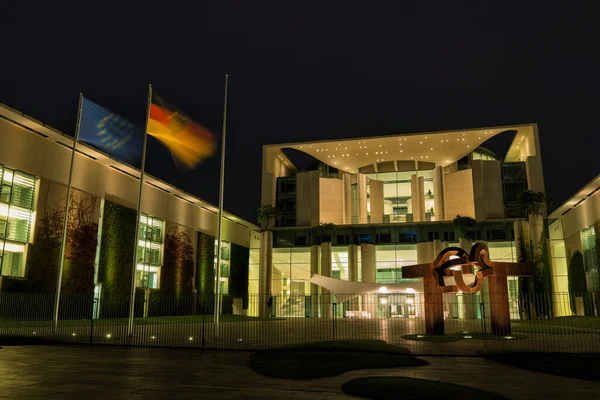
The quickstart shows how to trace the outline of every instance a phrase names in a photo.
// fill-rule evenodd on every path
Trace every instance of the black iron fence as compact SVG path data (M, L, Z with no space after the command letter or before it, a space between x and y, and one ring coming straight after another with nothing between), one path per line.
M511 299L508 304L491 304L484 295L444 294L441 318L444 334L431 334L428 330L432 313L422 294L366 294L337 296L328 294L271 296L252 294L244 300L220 295L220 312L218 318L214 316L215 296L186 295L170 296L151 291L139 291L136 296L133 328L129 329L130 300L127 296L61 295L59 318L56 327L53 318L55 294L35 293L0 293L0 336L36 337L55 341L99 345L188 347L251 350L294 345L315 341L380 340L407 348L416 354L438 354L469 355L490 352L527 351L600 352L600 293L570 294L566 293L524 294ZM510 319L503 320L497 316L508 314Z

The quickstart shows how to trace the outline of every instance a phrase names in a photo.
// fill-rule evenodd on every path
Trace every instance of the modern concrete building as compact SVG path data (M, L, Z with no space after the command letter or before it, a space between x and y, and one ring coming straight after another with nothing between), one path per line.
M484 241L488 244L492 261L517 261L516 240L521 231L519 221L526 216L519 210L517 196L524 190L545 191L537 124L524 125L314 142L267 145L263 147L262 204L276 206L282 212L271 238L265 238L262 243L265 261L261 267L262 276L270 280L270 290L279 299L274 311L281 316L315 316L315 308L320 306L320 315L327 315L329 306L315 302L320 288L307 282L314 273L345 280L380 283L403 283L402 266L431 262L442 249L454 244L469 250L473 241ZM409 292L388 297L370 314L407 317L419 314L416 295ZM479 311L465 304L477 302L460 294L446 300L448 317L474 317ZM511 135L515 138L506 154L497 155L484 147L486 141L497 135ZM476 226L461 234L455 231L452 221L458 214L476 219ZM301 171L292 161L295 151L311 156L314 162L311 167ZM518 316L516 277L509 281L512 315ZM325 223L335 224L335 233L320 234L312 228ZM413 293L423 291L422 283L414 279ZM347 315L350 310L339 307L336 312Z
M61 236L62 226L55 217L64 211L71 155L72 138L4 105L0 105L0 291L12 291L26 289L52 292L55 286L57 259L56 244L48 245L49 240ZM78 293L93 290L99 296L108 290L113 295L125 295L130 284L135 230L135 215L140 173L136 168L119 162L89 146L77 143L73 177L73 197L69 229L78 229L77 223L94 228L88 240L98 241L91 253L91 265L82 267L82 276L72 277L77 257L69 244L63 287L65 293ZM138 235L138 253L136 283L139 288L158 293L164 291L177 296L190 295L201 290L206 297L214 293L214 245L217 228L217 207L147 174L144 188L140 231ZM225 213L223 231L223 262L221 266L221 291L239 298L248 296L248 276L251 248L259 248L258 227L229 213ZM191 244L193 255L178 248L169 249L169 237L181 239L188 250ZM184 252L183 261L165 260L165 252ZM52 258L51 262L34 257L34 250L44 251L47 244L45 258ZM115 254L129 246L131 250L131 256ZM235 283L236 293L230 293L231 279L239 279ZM242 313L241 303L236 302L237 312ZM201 253L198 246L205 246ZM243 307L248 308L247 299Z
M600 290L600 254L598 246L600 238L600 174L572 197L553 211L549 218L549 231L551 248L553 283L556 292L564 294L569 293L568 276L568 265L570 257L574 252L579 251L583 256L585 271L585 279L588 291L598 294ZM562 315L571 315L571 310L566 306ZM600 309L596 309L596 315L600 315ZM582 308L579 312L583 312Z

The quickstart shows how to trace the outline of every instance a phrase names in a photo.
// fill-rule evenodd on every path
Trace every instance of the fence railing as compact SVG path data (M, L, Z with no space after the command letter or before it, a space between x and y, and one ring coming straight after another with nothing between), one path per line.
M323 293L315 296L296 294L273 296L250 293L245 299L221 295L219 323L214 320L215 297L196 294L176 296L141 290L136 297L133 333L128 333L129 296L105 296L97 299L93 294L61 295L58 325L55 329L53 320L54 294L40 293L0 293L0 336L36 337L55 341L99 345L191 347L209 349L253 350L294 345L314 341L379 340L407 348L415 354L440 354L467 355L490 352L531 351L580 352L600 352L600 293L570 294L566 293L522 294L509 306L510 322L500 326L493 315L498 306L489 302L486 296L443 294L443 334L428 334L427 314L431 315L423 294L363 294L338 296Z

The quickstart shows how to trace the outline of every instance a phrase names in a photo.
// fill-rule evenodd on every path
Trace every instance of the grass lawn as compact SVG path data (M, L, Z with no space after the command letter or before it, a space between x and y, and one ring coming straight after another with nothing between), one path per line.
M429 362L411 356L406 349L386 344L382 341L357 340L353 341L325 342L305 343L297 346L261 351L252 355L249 361L249 367L256 372L273 377L295 379L310 379L335 376L346 371L358 369L422 366Z
M214 315L205 315L169 316L160 317L134 318L134 325L151 325L174 324L190 324L209 323L213 322ZM237 315L223 314L218 321L222 322L237 322L260 321L273 321L282 320L282 318L265 318ZM10 328L11 327L53 327L53 321L26 321L24 322L10 322L6 323L0 322L0 327ZM128 322L128 318L119 318L117 319L98 319L93 321L95 326L127 326ZM83 320L59 320L59 327L67 327L90 326L90 319Z
M506 398L495 393L474 388L453 384L430 380L405 377L381 377L373 377L357 378L343 384L342 389L346 394L371 399L434 399L438 400L451 399L484 399L489 400L504 399Z
M499 354L485 356L487 358L502 364L534 371L547 373L560 376L576 378L591 381L600 381L600 374L597 369L600 364L600 354L583 354L561 353L512 353L510 354Z
M520 340L525 338L525 335L514 334L507 336L502 336L472 332L457 332L455 333L440 335L414 334L402 336L403 339L419 341L434 342L454 342L460 340L471 340L475 339L486 340Z
M556 334L592 333L596 333L600 334L600 317L569 316L571 317L560 317L544 320L512 320L512 326L515 331L526 332Z

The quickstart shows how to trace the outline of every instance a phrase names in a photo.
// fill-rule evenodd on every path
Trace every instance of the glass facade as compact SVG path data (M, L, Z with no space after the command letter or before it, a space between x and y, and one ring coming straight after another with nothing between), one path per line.
M136 283L137 287L157 289L159 287L160 269L162 265L162 259L164 247L164 238L165 222L161 219L152 217L145 214L141 214L138 236L137 265Z
M221 258L219 290L220 294L228 294L229 265L230 259L230 250L229 243L225 241L221 241ZM218 242L219 241L215 240L214 255L214 263L213 265L217 266L218 262ZM215 281L217 275L215 269Z
M594 225L592 225L581 230L581 239L586 276L588 284L588 290L596 292L596 291L600 291L600 276L598 266L598 257L596 231Z
M25 273L25 255L26 245L29 241L33 221L36 181L35 177L0 165L0 275L9 276L23 277Z
M273 248L273 257L272 292L276 299L276 315L286 317L305 317L308 303L306 299L310 294L310 285L308 281L311 275L310 254L310 247L288 247ZM417 244L381 244L375 246L376 283L390 283L413 282L418 286L419 279L402 279L402 267L417 264ZM378 296L377 317L411 317L420 315L417 304L420 300L413 294L390 294ZM348 245L343 246L333 246L331 259L332 267L331 277L343 280L348 280L349 259L348 254ZM516 249L513 241L496 241L487 243L492 261L517 262ZM518 281L516 277L509 277L509 305L512 318L518 318ZM362 282L362 264L360 246L358 246L358 279ZM461 304L460 299L462 294L458 293L455 305ZM258 268L258 250L255 255L256 271ZM459 313L458 309L451 317L458 317ZM458 243L451 242L448 246L458 246ZM343 308L339 307L338 312L343 315ZM251 280L254 275L251 263ZM258 271L254 279L258 280Z

